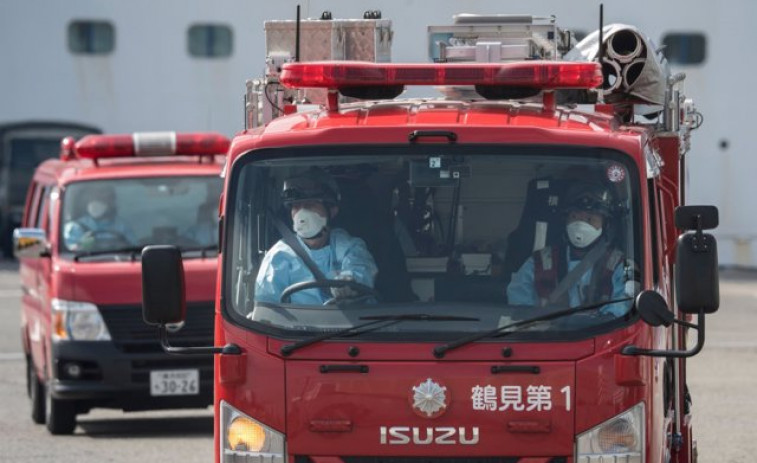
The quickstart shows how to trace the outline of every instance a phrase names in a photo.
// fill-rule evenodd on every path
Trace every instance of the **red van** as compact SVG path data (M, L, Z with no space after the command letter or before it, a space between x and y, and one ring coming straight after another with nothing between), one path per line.
M68 434L74 432L77 414L86 413L95 406L128 410L206 407L213 401L213 356L176 357L165 354L156 340L157 329L142 324L140 251L147 244L169 244L180 247L185 262L188 306L186 322L170 327L173 344L209 344L213 338L213 306L218 248L218 200L222 186L221 175L229 140L220 134L159 132L127 135L89 135L76 142L71 138L62 140L60 158L46 161L37 168L29 188L21 228L14 230L14 251L20 262L22 294L21 338L27 361L27 386L32 405L31 414L35 423L45 423L52 434Z

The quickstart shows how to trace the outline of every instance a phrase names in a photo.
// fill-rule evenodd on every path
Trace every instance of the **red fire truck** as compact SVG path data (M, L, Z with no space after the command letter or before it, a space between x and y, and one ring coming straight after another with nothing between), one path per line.
M691 400L686 387L686 358L696 354L704 344L704 316L719 308L716 242L705 230L718 226L715 207L684 205L685 160L691 134L702 118L680 91L682 76L667 76L652 44L635 28L607 26L572 48L570 34L554 26L554 18L465 16L450 28L429 28L434 64L401 64L310 60L306 48L289 56L270 52L267 79L248 83L248 128L233 139L222 201L222 256L219 268L214 347L171 347L171 336L161 327L164 348L175 353L216 353L215 445L217 462L363 463L372 462L696 462ZM145 321L162 327L184 319L182 254L172 246L146 247L142 260ZM447 97L396 99L406 86L439 86ZM374 16L364 20L374 47L388 36L384 21ZM328 17L315 25L303 20L302 32L341 27ZM348 44L356 21L334 34Z
M212 342L214 278L217 267L217 221L223 157L230 141L221 134L154 132L129 135L89 135L74 143L74 138L63 139L60 159L47 160L38 167L29 186L22 226L14 231L15 251L19 259L22 290L21 338L27 359L27 386L32 405L32 421L46 425L52 434L69 434L75 430L76 416L97 406L129 410L209 406L213 396L213 368L211 356L180 359L163 353L156 340L157 332L141 322L140 252L146 244L171 244L179 247L185 259L188 313L184 324L170 327L179 343L192 344Z

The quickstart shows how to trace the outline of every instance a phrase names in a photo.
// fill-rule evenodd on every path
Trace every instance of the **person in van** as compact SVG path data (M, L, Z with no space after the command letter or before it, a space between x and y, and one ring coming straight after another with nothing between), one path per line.
M184 237L192 241L193 244L205 247L214 246L218 244L218 206L217 202L206 201L198 210L196 223L186 230Z
M626 260L623 252L613 245L611 234L615 202L612 190L601 183L584 181L578 181L568 188L563 208L565 227L562 245L548 246L535 252L514 274L507 288L508 302L512 305L536 306L561 305L567 308L626 298ZM621 315L628 309L627 304L613 304L604 309Z
M376 263L363 240L352 236L342 228L330 228L330 222L338 215L340 195L338 186L332 177L321 169L314 168L303 174L284 181L282 199L292 218L294 234L290 238L300 244L300 252L295 251L284 239L280 240L266 253L257 276L255 288L255 300L278 303L283 291L292 284L318 279L309 268L313 264L326 279L351 280L373 288L377 270ZM294 293L291 299L293 303L321 305L330 299L345 299L359 294L348 286L327 288L323 291L315 288ZM312 264L306 264L299 252L306 253Z
M88 188L81 193L79 203L85 205L83 214L75 219L68 222L64 225L64 236L65 246L72 251L85 251L95 249L102 244L111 248L137 246L137 240L132 230L117 214L115 190L109 185L96 185Z

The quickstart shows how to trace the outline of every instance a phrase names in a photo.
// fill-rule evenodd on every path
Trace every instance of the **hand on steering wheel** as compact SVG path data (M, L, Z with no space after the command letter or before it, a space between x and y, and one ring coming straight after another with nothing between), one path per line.
M351 302L355 302L366 299L370 297L378 297L378 293L372 288L368 286L351 279L327 279L325 280L314 280L295 283L287 287L281 294L280 302L285 303L289 303L293 294L303 290L315 288L349 288L356 295L345 299ZM334 297L326 301L324 304L333 304L343 299Z
M131 242L123 233L113 230L90 230L85 233L79 241L79 248L86 249L92 248L99 236L104 237L105 239L118 241L119 244L130 244Z

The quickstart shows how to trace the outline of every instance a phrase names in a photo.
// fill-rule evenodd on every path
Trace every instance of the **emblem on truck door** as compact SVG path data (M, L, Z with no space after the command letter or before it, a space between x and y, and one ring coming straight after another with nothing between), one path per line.
M428 378L419 384L412 387L411 401L414 412L418 415L425 418L435 418L442 415L446 410L449 404L449 398L446 387L434 381L430 378Z

